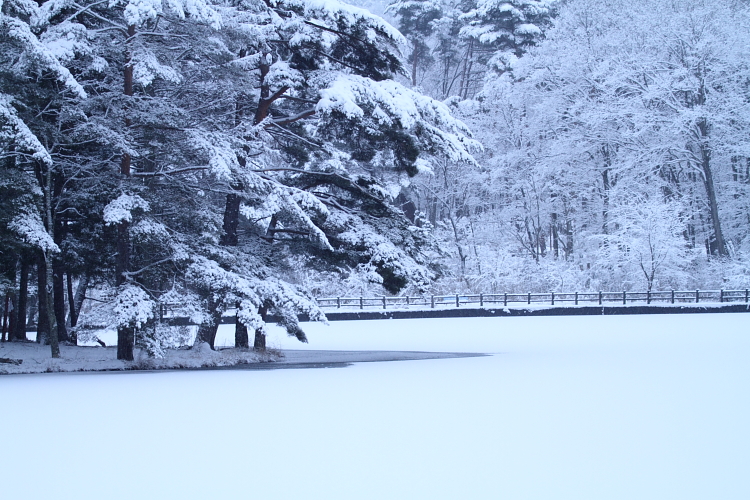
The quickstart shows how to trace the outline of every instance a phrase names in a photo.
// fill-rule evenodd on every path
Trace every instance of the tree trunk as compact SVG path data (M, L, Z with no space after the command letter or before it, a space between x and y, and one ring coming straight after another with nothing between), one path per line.
M51 358L60 358L60 352L57 332L55 330L55 324L56 320L54 312L53 295L52 284L53 280L52 271L52 259L48 252L45 252L46 284L46 289L43 297L46 303L46 309L49 327L48 339L51 350Z
M9 294L8 322L8 340L11 341L13 340L16 334L17 324L17 296L14 289Z
M77 314L75 306L75 301L73 289L72 276L71 272L66 272L66 282L68 305L69 312L68 315L68 319L67 323L72 327L75 327L77 320Z
M417 87L417 72L418 62L419 48L418 44L416 40L413 40L414 48L412 54L412 64L411 79L412 87Z
M261 329L256 329L255 333L254 342L254 350L259 351L266 351L266 336ZM259 307L259 315L265 324L267 318L268 306L265 304Z
M703 119L699 121L698 126L701 136L700 150L701 154L701 165L703 173L705 187L709 204L710 215L714 233L716 251L721 257L728 256L728 252L722 229L718 211L718 206L714 184L711 165L711 151L707 144L708 136L708 125L707 120Z
M248 330L247 326L242 323L239 318L239 315L236 316L235 333L235 348L249 348L249 337Z
M559 245L558 222L558 213L551 213L551 239L553 250L554 259L557 260L559 257Z
M46 297L46 291L47 287L46 280L46 262L43 253L39 251L37 262L37 296L38 306L37 335L36 342L47 344L51 329L47 307L48 301Z
M602 195L603 199L602 222L602 231L604 235L609 235L609 226L608 226L610 206L610 191L611 187L609 177L609 169L605 169L602 171L603 191Z
M6 294L4 302L2 321L2 326L0 334L0 341L6 342L7 338L8 330L8 322L10 303L10 295Z
M29 258L23 253L20 262L20 270L19 285L18 302L16 314L16 327L14 333L14 340L25 341L27 340L26 334L27 318L28 285L29 271Z
M71 311L76 311L75 322L71 316L71 326L76 326L78 321L84 300L85 300L86 294L90 279L88 272L85 272L79 279L78 286L75 293L74 302L73 306L71 307Z
M55 258L52 263L53 273L53 301L54 311L57 328L57 335L58 341L63 342L69 341L66 325L65 295L64 272L64 266L59 258Z
M220 239L220 244L224 246L238 246L238 230L240 210L241 200L241 196L235 193L231 193L227 195L223 221L223 233ZM242 189L241 185L233 184L232 189Z
M198 330L194 344L196 345L201 342L207 343L211 349L215 349L215 341L218 328L221 321L222 313L223 311L214 306L208 305L212 310L212 312L208 322L200 324Z
M117 227L116 283L118 287L124 284L126 280L125 273L129 271L130 262L129 257L130 242L129 237L129 225L128 221L121 221ZM135 25L128 25L128 37L125 44L124 93L126 97L133 97L133 85L134 65L132 59L132 43L135 36ZM129 361L134 360L134 339L135 335L134 328L129 325L119 325L118 330L118 344L117 359ZM127 153L122 153L120 168L120 173L123 180L131 177L131 156ZM126 118L125 122L126 128L131 125L131 118Z
M43 296L46 303L46 309L49 325L49 333L48 337L51 350L51 358L60 358L60 351L58 341L58 337L55 331L55 317L52 298L53 288L53 268L51 250L48 249L42 252L43 258L45 262L45 292ZM54 241L54 221L52 209L53 177L50 166L47 166L46 173L46 180L44 192L45 210L45 219L46 229L51 239Z
M255 331L254 344L254 351L266 351L266 335L259 329Z

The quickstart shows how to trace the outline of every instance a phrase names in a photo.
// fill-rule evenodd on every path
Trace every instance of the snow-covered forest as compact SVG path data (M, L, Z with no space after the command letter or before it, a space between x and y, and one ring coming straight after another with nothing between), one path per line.
M306 340L296 315L323 318L313 298L321 294L671 289L675 288L746 288L750 282L750 6L746 0L642 0L636 6L623 0L499 0L362 2L360 7L335 0L0 0L0 295L11 338L24 339L26 323L34 323L57 357L59 341L73 341L87 324L118 328L118 359L132 359L136 332L142 347L156 356L174 340L157 321L165 305L199 324L197 340L213 346L221 316L236 310L236 346L264 348L266 316L273 314L290 335Z

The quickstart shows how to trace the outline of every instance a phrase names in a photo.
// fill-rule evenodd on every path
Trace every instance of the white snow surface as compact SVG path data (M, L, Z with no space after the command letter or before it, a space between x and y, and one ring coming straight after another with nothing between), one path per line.
M330 326L305 324L311 344L303 345L273 329L268 342L277 347L300 349L459 351L495 353L489 357L356 364L344 369L21 375L0 377L4 425L0 427L0 438L6 459L0 471L3 498L118 498L525 499L744 499L750 497L750 314L721 314L443 319L334 322Z

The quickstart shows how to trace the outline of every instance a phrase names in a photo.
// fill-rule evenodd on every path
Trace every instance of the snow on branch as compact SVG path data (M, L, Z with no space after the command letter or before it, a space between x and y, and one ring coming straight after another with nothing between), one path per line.
M45 252L54 253L59 253L60 249L54 242L52 238L47 231L37 211L27 207L9 223L8 227L22 237L25 242Z
M360 21L364 21L374 28L381 31L396 43L402 45L406 45L406 40L398 30L382 18L373 14L365 9L334 0L291 0L284 2L280 2L276 5L286 5L303 9L305 18L312 20L310 24L317 25L338 32L339 24L353 25ZM371 39L375 39L375 33L368 33Z
M122 326L140 328L150 319L154 317L154 311L156 303L139 287L134 285L127 284L120 287L118 290L113 310L116 320L116 324L118 327Z
M171 12L183 20L187 16L193 19L209 23L215 29L219 29L223 23L220 15L209 3L202 0L128 0L124 10L125 18L128 24L137 26L162 14L166 11ZM120 3L112 0L110 6L115 3Z
M52 159L48 152L35 135L21 119L17 115L15 110L11 104L12 98L4 94L0 93L0 142L8 142L17 146L24 150L32 152L32 157L48 165L52 165Z
M327 117L336 111L351 119L360 119L369 117L382 125L398 125L408 130L420 128L429 132L430 146L449 156L452 160L476 163L470 151L482 149L481 144L471 138L471 132L465 124L451 115L449 108L443 103L408 88L393 80L377 81L355 75L346 74L340 75L326 88L320 91L321 98L316 107L316 112Z
M132 211L136 209L140 209L147 212L150 208L148 203L144 199L137 195L131 195L124 193L111 202L104 208L103 215L104 220L107 225L117 224L123 222L132 222Z
M27 56L42 68L48 70L56 75L57 79L61 82L71 91L80 98L84 98L88 96L83 88L75 79L67 68L63 66L53 52L43 44L31 30L28 24L18 19L0 13L0 31L6 32L8 36L20 43Z

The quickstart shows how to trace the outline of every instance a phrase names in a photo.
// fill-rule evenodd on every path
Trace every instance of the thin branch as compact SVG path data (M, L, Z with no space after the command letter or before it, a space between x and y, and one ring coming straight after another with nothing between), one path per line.
M302 112L295 115L278 119L274 119L270 120L270 125L283 125L290 124L313 115L316 113L315 109L311 109Z
M206 170L210 168L207 166L196 166L192 167L188 167L166 171L154 172L136 172L131 175L134 177L156 177L165 176L184 173L193 171Z

